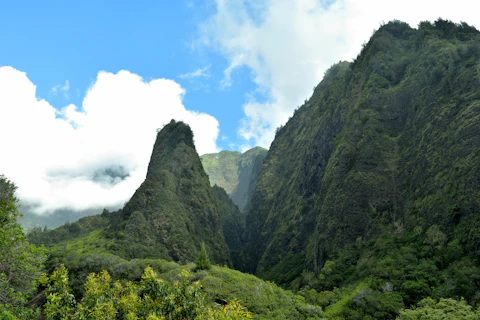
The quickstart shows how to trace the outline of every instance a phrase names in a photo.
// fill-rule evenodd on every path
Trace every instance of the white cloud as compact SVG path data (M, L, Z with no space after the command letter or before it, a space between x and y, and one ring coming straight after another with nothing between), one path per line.
M189 124L194 132L196 148L199 153L211 153L219 151L216 144L219 129L217 120L210 115L186 110L182 103L185 90L172 80L156 79L146 82L139 76L123 70L115 74L100 71L96 80L86 94L81 108L71 104L58 111L47 102L36 98L36 87L25 74L10 67L0 67L0 74L0 132L2 152L0 159L0 171L18 184L18 196L27 206L33 206L36 213L43 214L59 209L83 210L92 208L119 207L127 200L144 180L157 129L168 123L171 119L182 120Z
M208 71L211 66L212 65L209 65L203 68L200 68L192 72L179 75L178 77L181 78L192 78L205 77L209 77L210 75L208 72Z
M56 96L59 91L62 92L65 99L69 99L69 95L68 93L70 89L69 79L65 81L67 82L63 85L57 85L51 88L50 93Z
M245 116L241 121L239 133L247 142L248 146L259 145L268 147L273 139L275 128L287 121L289 115L311 95L312 89L322 78L325 70L333 64L341 60L351 61L360 51L362 43L366 42L381 23L396 19L404 21L415 27L422 21L428 20L433 21L440 17L457 22L464 21L479 28L480 20L477 13L479 9L476 2L467 0L449 1L418 1L414 0L394 1L369 0L365 1L353 0L328 1L304 0L292 1L288 0L242 1L216 0L217 12L201 26L201 43L210 46L224 55L230 64L225 70L222 86L232 85L231 75L237 67L245 66L251 69L256 89L267 101L260 101L249 96L243 107Z

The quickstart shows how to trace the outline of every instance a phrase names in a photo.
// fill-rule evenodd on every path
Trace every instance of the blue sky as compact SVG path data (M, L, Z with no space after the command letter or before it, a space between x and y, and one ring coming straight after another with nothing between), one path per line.
M80 106L87 90L95 80L98 72L102 70L115 73L121 70L128 70L146 79L162 78L173 79L186 89L184 104L186 108L211 114L221 123L220 136L229 136L229 140L218 140L219 149L230 149L229 143L236 141L238 123L242 116L241 107L245 93L253 89L246 69L235 74L236 86L227 88L220 88L224 68L228 67L228 62L212 50L192 49L192 45L199 37L198 25L207 19L215 9L214 3L207 2L165 1L78 1L9 1L0 5L0 28L4 44L0 53L0 65L8 65L27 73L28 78L37 86L37 97L45 99L58 109L70 103ZM196 79L178 76L206 68L209 76ZM67 80L69 85L68 94L53 94L52 88L65 86Z
M244 150L258 145L269 148L277 127L286 123L295 109L308 99L328 68L337 61L354 59L373 33L382 23L398 18L414 27L421 21L433 21L440 17L457 22L464 21L480 29L479 8L476 1L464 0L455 1L309 0L103 1L32 1L0 1L0 142L5 153L0 158L0 171L18 184L18 198L35 213L48 214L60 209L78 211L107 207L113 209L120 208L144 180L156 131L173 118L189 123L194 132L197 151L201 154L229 150ZM106 172L118 172L122 178L111 176Z

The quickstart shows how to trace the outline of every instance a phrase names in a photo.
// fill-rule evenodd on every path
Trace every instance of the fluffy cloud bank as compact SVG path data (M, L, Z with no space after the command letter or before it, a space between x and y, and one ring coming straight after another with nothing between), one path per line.
M163 79L145 81L139 76L123 70L115 74L100 71L94 84L88 91L80 108L72 104L56 111L47 101L37 99L35 86L24 73L9 67L0 67L0 137L1 141L0 172L18 184L18 197L36 213L45 214L60 209L84 210L92 208L119 207L129 198L144 180L157 129L168 123L171 119L182 120L189 124L194 132L196 148L199 153L218 152L216 144L219 129L217 120L209 115L186 110L181 101L185 91L174 81Z
M415 28L420 21L428 20L433 21L440 17L457 22L464 21L480 28L477 5L474 1L459 0L454 3L447 1L418 1L414 0L394 1L368 0L364 1L354 0L266 0L262 1L252 0L216 0L216 12L201 28L201 41L224 55L230 65L225 70L224 86L232 83L232 74L238 67L247 66L253 73L253 81L256 85L256 93L250 95L243 107L245 116L241 123L239 133L250 146L257 145L268 147L273 139L275 128L286 122L295 108L311 95L312 89L321 80L326 69L340 60L352 60L360 51L362 43L368 41L374 29L378 29L381 23L396 19L405 21ZM261 99L254 98L259 92Z

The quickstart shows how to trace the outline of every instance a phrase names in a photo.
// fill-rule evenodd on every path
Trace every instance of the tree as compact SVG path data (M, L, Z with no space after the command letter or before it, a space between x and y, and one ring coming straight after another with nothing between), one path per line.
M85 294L79 303L76 302L68 285L68 270L62 265L55 270L51 276L43 275L42 284L46 286L47 302L44 306L44 313L47 320L70 319L74 320L89 319L111 319L134 320L143 319L152 320L169 319L173 320L194 319L210 320L251 319L252 315L235 300L227 302L223 307L209 302L205 293L201 288L200 281L191 282L191 274L187 269L182 270L177 281L171 283L160 278L151 267L146 267L140 283L127 282L124 286L120 281L113 282L107 270L97 274L93 273L89 275L85 284Z
M46 299L47 301L44 306L44 313L47 320L66 319L71 318L75 311L77 304L74 296L71 292L69 284L68 271L62 263L60 266L55 269L51 276L43 274L40 279L40 283L46 287Z
M24 306L36 289L43 263L46 257L44 248L38 248L34 245L29 244L23 231L17 220L21 215L17 208L17 200L14 196L16 188L15 184L2 175L0 175L0 315L4 318L9 319L15 316L21 319L27 319L35 317L35 312L25 307Z
M205 243L203 242L202 242L200 251L195 262L196 264L196 269L199 270L207 270L211 268L211 264L205 247Z
M401 319L410 320L448 319L469 320L479 319L480 315L479 313L474 311L472 307L467 304L463 298L459 301L448 298L449 299L441 299L437 301L429 297L419 302L415 308L402 310L400 311Z

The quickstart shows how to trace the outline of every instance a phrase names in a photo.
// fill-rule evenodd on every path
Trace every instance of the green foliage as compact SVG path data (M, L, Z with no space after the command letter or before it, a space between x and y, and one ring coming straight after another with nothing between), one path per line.
M38 248L34 245L29 244L17 220L21 215L17 208L17 201L14 194L16 188L14 184L2 175L0 175L0 288L0 314L6 318L17 317L21 319L29 319L35 317L35 311L25 307L25 304L35 291L42 264L45 259L45 252L44 248Z
M410 320L448 319L469 320L480 319L480 313L475 311L462 299L459 301L451 299L439 299L438 301L431 298L426 298L419 302L416 307L409 309L404 309L400 311L401 319Z
M78 237L89 233L92 231L107 227L110 221L109 218L111 214L105 209L104 212L100 215L85 217L73 223L65 223L64 225L52 230L44 229L37 227L30 230L27 234L27 239L32 243L38 245L42 244L47 246Z
M350 287L346 287L335 291L336 297L325 309L325 317L328 319L395 319L397 314L397 310L403 307L402 298L398 293L391 292L387 290L383 291L375 290L371 288L371 284L366 281Z
M209 311L207 317L209 319L222 320L233 319L231 320L251 319L253 318L251 313L245 308L240 305L239 301L235 300L232 300L222 307L214 309Z
M189 279L191 275L186 269L181 272L178 279L171 283L159 278L152 268L147 267L144 272L141 281L137 283L129 282L123 285L119 280L113 283L109 273L104 271L98 274L93 273L89 275L85 284L85 296L77 303L68 286L68 271L62 264L49 278L46 274L42 278L42 284L46 287L47 301L44 306L44 313L47 320L66 319L124 319L128 320L145 319L251 319L251 313L241 306L238 301L234 300L221 307L207 302L205 294L202 290L199 280L192 283Z
M205 296L200 292L200 282L189 283L188 278L190 274L188 271L182 271L179 281L174 282L173 286L158 278L152 269L147 268L141 282L144 298L146 308L152 310L148 312L153 315L167 315L173 319L184 319L200 317L205 311Z
M205 247L205 244L206 243L202 242L200 251L199 252L196 261L195 259L196 269L199 270L207 270L211 268L211 264Z
M41 284L46 287L46 299L47 301L44 306L44 314L48 320L65 319L73 318L77 305L75 298L70 289L68 275L68 271L63 264L56 268L50 276L43 274L40 280Z
M320 317L321 309L312 303L307 303L303 297L294 294L279 287L273 283L267 282L256 277L223 267L213 266L208 270L199 270L192 274L190 281L201 280L206 302L210 306L220 303L212 312L218 319L220 310L226 309L228 315L233 314L227 310L238 309L234 300L238 299L257 319L311 318ZM117 307L118 314L128 314L128 306L135 306L136 302L124 296L133 290L132 296L138 295L132 286L127 289L129 281L133 285L137 285L141 282L144 271L149 265L165 283L171 284L179 280L178 275L185 270L195 270L195 264L192 263L186 266L182 266L176 263L162 260L146 259L136 259L128 261L105 253L83 252L81 245L84 241L89 250L96 250L92 243L104 241L99 238L83 236L76 239L73 245L71 240L53 247L50 252L51 256L46 266L51 270L63 261L70 271L69 284L78 302L86 295L85 284L90 273L101 274L102 270L107 270L112 279L113 286L116 286L117 280L121 281L123 288L119 295L124 302L121 308ZM114 298L118 301L121 298Z
M325 308L325 314L332 317L337 316L350 319L367 317L387 319L393 319L400 309L413 306L423 299L429 297L436 299L449 298L464 299L474 306L478 306L478 293L480 289L478 282L480 278L478 263L470 258L462 257L462 252L457 253L458 244L455 240L442 246L428 241L432 233L420 233L411 233L405 232L401 235L384 234L375 240L359 245L354 249L346 250L338 257L325 263L317 277L313 272L303 272L300 293L308 302L317 304Z
M97 231L90 234L49 248L50 255L46 263L47 270L52 271L59 265L63 263L70 271L70 283L73 292L76 297L82 297L84 293L84 284L87 278L90 273L99 273L106 269L115 280L130 281L138 281L141 277L145 268L149 266L162 273L179 267L178 263L157 259L138 259L126 260L105 251L104 248L111 244L104 245L101 243L105 240L98 236Z
M17 319L13 314L8 311L3 309L5 307L1 306L0 307L0 319L7 320L17 320Z
M246 307L253 314L255 319L320 319L322 315L321 308L313 304L308 302L302 297L282 288L271 282L262 280L252 275L242 273L236 270L215 266L213 266L208 272L204 271L196 273L196 276L201 279L202 285L207 294L207 298L212 301L230 301L233 297L241 301L242 305Z

